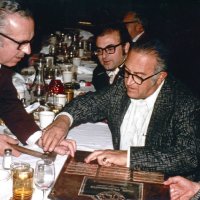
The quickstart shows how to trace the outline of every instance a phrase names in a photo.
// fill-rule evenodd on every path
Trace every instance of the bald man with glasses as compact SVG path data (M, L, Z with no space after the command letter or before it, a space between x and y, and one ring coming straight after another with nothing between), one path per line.
M109 166L113 165L127 166L134 170L155 171L162 172L167 176L182 174L180 175L193 179L198 175L200 152L200 100L192 94L189 89L174 78L167 72L167 52L160 42L152 40L141 45L135 45L130 49L124 65L125 68L124 79L120 79L113 85L101 91L95 93L91 93L73 100L73 101L66 105L64 109L65 115L61 113L43 135L44 148L54 147L55 140L66 136L70 127L89 122L96 122L103 118L107 119L108 125L112 134L112 138L114 150L99 150L95 151L88 156L85 160L88 164L93 160L97 160L100 165Z
M132 39L132 44L138 43L136 44L141 44L150 40L149 34L147 32L148 27L147 29L148 22L147 24L147 19L141 11L137 10L133 10L125 13L123 19L123 23L125 24L128 31Z
M0 134L0 156L4 155L4 150L8 148L12 150L12 154L15 156L19 156L21 153L12 148L10 144L17 144L19 139L23 144L29 144L31 145L42 141L40 140L42 132L38 126L35 122L32 115L27 114L25 110L21 101L17 97L17 92L12 82L13 71L12 69L25 55L25 54L29 55L31 52L31 44L34 34L34 21L30 11L24 8L18 3L13 0L1 0L0 3L0 117L15 136L17 136L18 140L12 138L5 134ZM75 141L66 140L62 140L61 143L57 144L53 150L60 154L64 154L74 152L71 154L73 157L75 148Z

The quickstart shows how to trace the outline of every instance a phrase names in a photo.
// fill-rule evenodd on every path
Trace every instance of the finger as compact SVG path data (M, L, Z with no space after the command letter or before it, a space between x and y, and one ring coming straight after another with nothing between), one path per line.
M22 154L20 152L12 148L12 155L16 157L18 157Z
M68 155L72 155L70 156L74 157L76 149L76 145L75 141L71 140L64 140L59 144L65 147Z
M90 163L91 161L96 160L99 155L102 154L103 151L99 150L97 150L87 156L85 159L86 164L87 163Z
M77 148L77 145L75 140L68 139L66 140L70 141L73 146L74 151L76 152Z
M176 190L174 189L176 188L170 187L170 194L171 200L175 200L180 198L180 195L178 191Z
M42 138L42 142L44 151L51 151L49 152L53 151L56 145L59 144L59 139L54 132L50 131L48 132L46 132L44 136Z
M109 163L108 159L106 158L108 157L103 156L99 156L97 159L97 160L100 165L107 166Z
M20 142L18 140L11 137L7 135L2 135L1 139L7 143L13 144L17 144Z
M65 147L61 146L57 146L54 150L54 152L55 152L61 155L65 155L67 151Z
M52 152L58 144L59 146L61 142L64 138L65 137L60 137L62 136L55 134L57 135L55 135L53 140L51 140L51 143L50 143L48 151Z

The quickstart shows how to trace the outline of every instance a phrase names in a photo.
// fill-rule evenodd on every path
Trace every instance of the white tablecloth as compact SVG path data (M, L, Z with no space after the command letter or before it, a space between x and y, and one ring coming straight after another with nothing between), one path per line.
M86 123L74 128L69 132L68 137L68 138L76 140L78 150L92 151L96 149L113 149L113 147L111 139L111 134L107 124L103 123L98 123L94 124L90 123ZM30 163L30 164L34 169L35 167L35 163L39 159L25 154L22 154L21 156L17 158L13 158L13 161L21 161ZM67 158L67 156L62 156L58 155L55 161L55 165L56 177L57 178L60 171L64 163ZM38 200L42 199L42 191L41 191L36 188L35 188L33 193L32 200ZM9 191L9 195L0 200L9 200L12 195L12 191ZM35 145L30 147L27 147L36 150L41 151L41 149ZM1 134L4 127L0 127ZM2 164L2 157L0 157L0 164ZM3 191L2 187L1 189L0 187L1 192ZM47 196L49 192L48 190L47 194Z

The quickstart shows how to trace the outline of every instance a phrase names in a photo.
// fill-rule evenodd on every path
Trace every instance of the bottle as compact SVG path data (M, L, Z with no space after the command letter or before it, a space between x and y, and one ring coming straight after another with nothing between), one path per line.
M37 61L37 71L38 73L36 78L35 87L34 95L36 99L36 101L40 102L42 104L44 103L46 92L46 86L44 80L44 63L42 59L40 59L38 63Z
M3 164L3 168L8 170L8 168L9 170L12 163L12 150L10 149L5 149L4 151Z

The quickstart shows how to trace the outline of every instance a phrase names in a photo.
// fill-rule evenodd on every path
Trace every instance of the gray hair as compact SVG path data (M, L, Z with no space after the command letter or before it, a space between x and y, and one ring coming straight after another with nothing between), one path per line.
M154 74L155 74L161 71L167 71L168 67L167 68L168 56L168 52L166 48L160 41L156 40L152 40L142 44L137 44L137 43L129 50L132 51L140 52L144 54L154 55L156 57L157 63L155 67ZM151 79L154 83L157 79L159 75L159 74L151 78Z
M28 9L21 7L23 6L19 4L19 3L14 0L0 0L0 29L4 27L6 24L6 17L11 14L15 14L16 13L23 17L29 18L33 18L32 14Z

